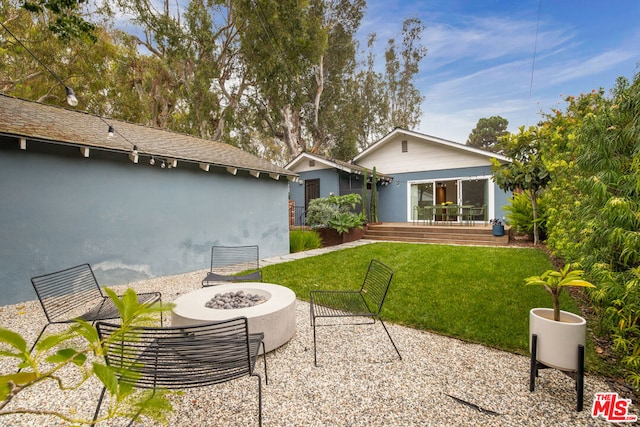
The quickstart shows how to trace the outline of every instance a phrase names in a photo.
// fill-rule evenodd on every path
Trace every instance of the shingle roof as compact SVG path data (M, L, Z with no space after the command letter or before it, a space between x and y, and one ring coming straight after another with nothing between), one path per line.
M135 144L138 154L221 167L228 167L244 170L268 173L290 178L297 175L288 170L228 144L112 119L106 119L86 113L20 99L0 94L0 133L39 141L66 144L129 154ZM113 137L108 137L109 124L114 127L115 133Z
M343 161L335 159L331 159L312 153L304 152L302 153L288 163L285 167L291 170L293 170L306 159L316 160L325 164L330 167L342 170L346 172L361 175L366 171L371 178L373 172L372 170L353 163ZM393 177L377 172L378 177L384 181L391 181Z

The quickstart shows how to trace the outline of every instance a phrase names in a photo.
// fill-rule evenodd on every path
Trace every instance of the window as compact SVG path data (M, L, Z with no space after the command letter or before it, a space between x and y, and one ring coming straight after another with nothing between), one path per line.
M408 142L407 140L403 140L402 142L401 140L401 149L402 153L404 153L408 152Z
M314 167L315 165L315 160L311 159L310 158L309 162L308 162L310 167Z

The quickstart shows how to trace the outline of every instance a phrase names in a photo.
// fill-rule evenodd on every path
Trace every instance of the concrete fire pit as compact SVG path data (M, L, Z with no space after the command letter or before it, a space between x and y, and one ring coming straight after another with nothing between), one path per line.
M245 282L206 287L187 293L177 298L174 302L175 306L172 311L171 322L172 326L182 326L206 323L243 316L247 317L250 333L263 332L266 351L274 350L290 340L295 333L296 326L295 293L289 289L279 285L257 282ZM209 308L204 305L217 294L224 293L242 291L246 294L260 295L265 301L252 307L224 309Z

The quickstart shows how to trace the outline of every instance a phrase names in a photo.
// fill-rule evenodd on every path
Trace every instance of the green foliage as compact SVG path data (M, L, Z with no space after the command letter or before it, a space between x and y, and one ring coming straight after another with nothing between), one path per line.
M466 143L467 146L474 147L493 152L500 153L501 149L499 142L500 138L507 135L508 120L500 116L493 116L489 118L480 118L476 126L471 132Z
M552 179L542 196L545 206L545 214L547 221L547 244L555 256L569 260L580 260L580 243L584 229L579 207L585 202L585 197L576 184L586 173L576 166L579 144L577 137L584 119L602 110L612 103L604 95L604 89L577 96L565 96L566 110L553 109L551 113L543 115L545 120L541 123L541 134L543 138L543 145L541 151L545 164L551 175Z
M579 252L585 267L594 278L600 281L602 291L591 293L613 340L614 347L621 356L621 360L629 372L628 377L636 388L640 390L640 330L638 324L640 320L640 298L638 290L638 278L640 263L640 153L638 146L640 131L638 117L640 113L640 74L636 74L634 82L630 84L626 79L620 78L614 90L612 102L593 113L586 116L577 135L578 145L576 167L579 171L578 187L583 197L578 208L581 228Z
M595 286L591 283L582 279L584 272L583 270L572 270L570 264L567 264L559 270L554 270L550 269L545 271L542 275L529 277L524 280L527 285L541 285L551 295L553 300L554 316L554 321L560 321L560 304L559 297L562 291L566 287L577 287L594 288Z
M532 203L534 244L539 244L537 201L540 194L552 180L540 153L542 141L538 128L533 126L528 129L520 127L518 134L507 134L501 141L504 153L512 161L504 164L492 157L492 170L496 184L502 189L508 191L520 190L527 194Z
M314 249L321 247L322 239L318 232L314 230L290 230L290 252L293 253L307 250Z
M363 224L366 220L362 214L353 212L361 201L361 195L352 193L340 196L330 196L326 198L318 198L310 201L306 217L306 224L314 228L321 227L327 227L335 229L341 234L354 227L361 228Z
M517 232L525 233L533 238L534 233L532 204L530 198L524 193L515 193L509 200L510 204L504 207L507 212L506 216L512 228ZM542 241L546 233L546 223L545 198L541 197L538 201L537 207L538 209L538 217L537 219L539 235Z
M361 214L355 214L351 212L342 212L337 214L337 216L333 217L328 220L328 226L336 230L340 234L347 233L350 229L355 228L362 228L365 220L364 216Z
M389 105L389 130L397 127L412 129L420 123L421 107L424 98L414 84L415 79L419 69L419 63L427 55L427 50L420 42L425 28L424 24L417 16L403 20L402 39L402 49L398 53L394 38L389 40L385 54L385 65L387 85L387 101Z
M93 33L96 29L96 25L84 19L81 15L81 5L87 0L36 0L34 1L25 1L22 6L30 12L36 14L47 15L47 11L52 13L53 18L49 24L49 30L65 41L69 41L75 39L85 38L93 42L97 41L97 36Z
M96 420L100 422L117 417L133 418L138 412L162 421L171 410L170 402L166 398L166 391L160 390L153 399L149 398L149 392L134 394L132 387L118 382L114 369L126 369L126 367L115 368L102 363L102 347L97 330L91 323L79 319L63 332L43 336L36 345L33 352L29 352L26 341L21 335L8 329L0 328L0 357L13 359L21 371L13 374L0 375L0 416L21 413L53 416L71 425L90 424L91 420L78 418L59 411L43 411L39 408L28 408L8 409L8 404L17 396L40 382L53 381L62 389L73 390L77 389L93 376L99 379L111 396L109 408L105 415ZM122 297L118 298L112 290L104 288L108 295L118 308L121 319L120 333L134 326L158 322L158 315L163 310L171 307L157 304L151 306L138 303L136 295L132 289L128 289ZM74 375L65 375L76 379L70 384L62 380L58 373L63 370L74 369ZM110 339L117 341L119 333L115 333Z

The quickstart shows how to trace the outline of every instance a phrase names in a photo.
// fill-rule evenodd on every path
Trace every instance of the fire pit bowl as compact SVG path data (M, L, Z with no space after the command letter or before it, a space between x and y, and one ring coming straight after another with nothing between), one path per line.
M172 310L171 321L172 326L183 326L206 323L243 316L247 317L249 329L251 333L263 332L265 336L264 340L266 352L268 352L277 348L289 341L295 333L296 326L295 293L289 289L280 285L258 282L247 282L243 283L234 283L202 288L182 295L174 301L175 306ZM252 307L224 309L209 308L204 305L217 294L224 293L242 291L246 294L260 295L265 301Z

